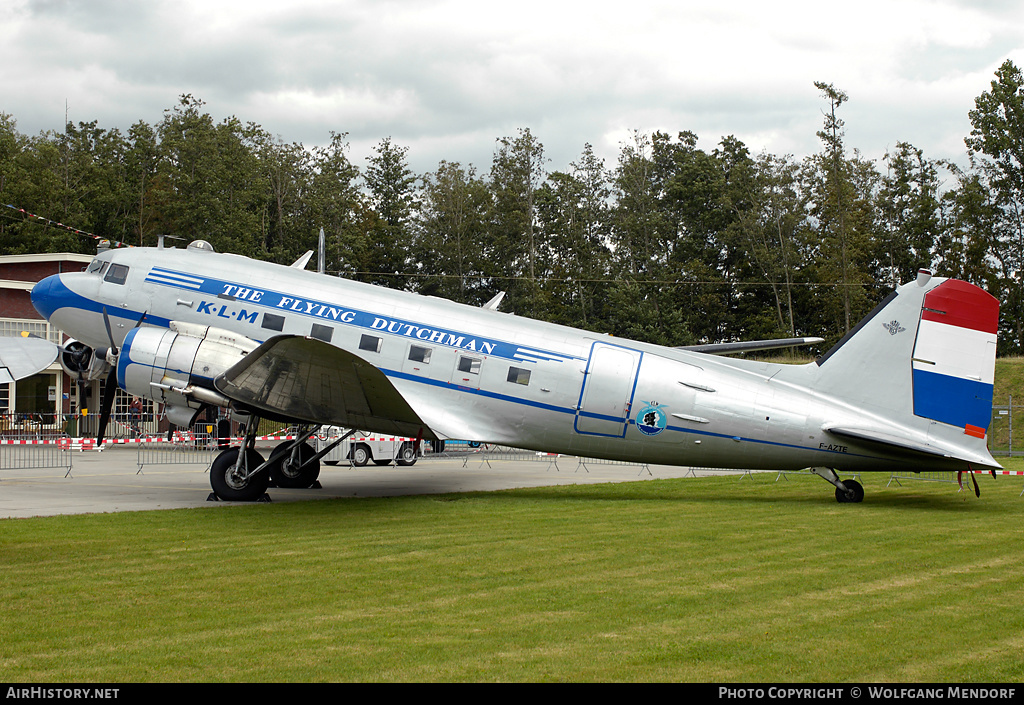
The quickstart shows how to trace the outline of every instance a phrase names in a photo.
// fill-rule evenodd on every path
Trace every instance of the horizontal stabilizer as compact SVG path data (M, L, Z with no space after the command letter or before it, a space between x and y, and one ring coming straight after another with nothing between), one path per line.
M822 430L835 435L882 445L891 449L895 448L914 453L927 455L936 457L957 459L987 467L993 467L993 463L990 458L979 455L975 455L964 449L940 447L930 443L921 442L873 429L833 426L826 425ZM1002 467L995 463L995 467Z
M678 349L708 354L723 355L736 353L768 350L814 344L824 342L824 338L814 337L799 337L793 338L751 341L744 341L727 343L681 346Z

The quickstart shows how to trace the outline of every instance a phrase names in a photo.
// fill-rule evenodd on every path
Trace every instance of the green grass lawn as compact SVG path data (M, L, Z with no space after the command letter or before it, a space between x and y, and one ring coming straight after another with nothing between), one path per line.
M1020 681L1024 678L1024 563L1021 558L1022 477L980 478L981 499L948 484L914 482L886 489L887 476L865 475L866 499L862 505L837 505L831 486L816 477L760 475L753 480L734 476L422 497L343 500L0 521L0 679L10 682L269 681Z

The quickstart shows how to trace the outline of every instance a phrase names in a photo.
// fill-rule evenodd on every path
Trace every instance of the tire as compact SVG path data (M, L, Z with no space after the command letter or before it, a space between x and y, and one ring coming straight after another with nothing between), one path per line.
M271 480L275 486L283 488L308 488L315 483L319 475L320 469L319 462L311 465L300 471L291 467L291 461L289 449L291 442L286 441L275 447L270 457L271 461L279 460L269 467ZM314 449L307 443L303 443L299 449L301 463L308 461L315 453Z
M234 466L238 458L239 448L231 448L220 453L212 463L210 471L211 486L215 494L224 501L254 501L264 496L269 483L269 474L264 471L255 476L250 477L244 482L240 482L232 477ZM261 454L251 448L246 455L247 466L251 469L259 466L264 460Z
M837 488L835 494L836 498L839 503L859 503L863 501L864 495L864 490L861 484L854 480L844 480L843 484L848 488L848 492L844 493L841 489Z
M364 444L359 444L352 448L351 455L352 465L359 467L365 466L372 458L372 454L368 446Z
M414 465L417 459L416 447L412 444L407 442L400 447L396 461L399 466L409 466Z

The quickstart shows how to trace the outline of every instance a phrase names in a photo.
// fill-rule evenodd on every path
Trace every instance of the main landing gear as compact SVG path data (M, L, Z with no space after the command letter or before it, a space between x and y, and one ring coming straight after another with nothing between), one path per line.
M316 484L320 469L320 459L354 432L350 431L317 453L306 441L320 429L319 425L299 426L297 439L283 442L274 449L268 461L254 448L259 419L253 415L245 429L242 445L244 452L238 447L230 448L221 452L211 465L211 487L218 498L227 501L255 501L267 498L266 491L271 484L281 488L307 488Z
M836 487L835 494L837 502L842 503L859 503L863 501L864 495L864 490L862 485L855 480L850 479L846 480L841 480L832 468L811 468L811 472L821 477Z

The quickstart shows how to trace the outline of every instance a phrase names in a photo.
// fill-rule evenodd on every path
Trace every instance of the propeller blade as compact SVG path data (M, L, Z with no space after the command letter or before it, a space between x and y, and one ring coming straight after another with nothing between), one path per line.
M103 307L103 318L109 341L111 345L110 351L115 362L105 382L102 399L99 426L96 438L97 448L102 446L106 428L110 417L118 386L116 359L119 355L119 351L114 341L110 322L106 307ZM148 313L144 312L136 323L135 328L141 326Z
M118 348L114 341L110 322L106 307L103 307L102 314L103 312L103 319L110 344L110 348L115 356L118 354Z
M99 426L96 438L96 444L98 448L102 446L105 432L110 416L118 385L116 368L113 368L108 376L104 386Z

